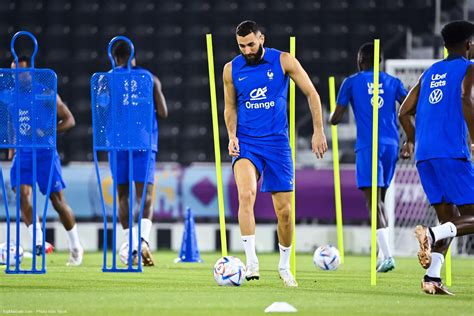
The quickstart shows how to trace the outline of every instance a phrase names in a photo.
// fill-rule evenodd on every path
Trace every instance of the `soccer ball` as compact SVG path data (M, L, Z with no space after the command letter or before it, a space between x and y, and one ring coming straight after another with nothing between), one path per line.
M10 266L15 266L18 258L19 263L21 263L23 256L23 249L20 245L19 248L19 255L20 256L16 257L16 243L12 241L10 243L10 250L9 248L10 256ZM0 264L2 265L6 265L7 263L7 257L8 253L7 244L5 241L4 243L0 244Z
M313 256L313 261L316 266L323 270L336 270L340 263L340 255L338 249L329 244L325 246L321 246L316 249Z
M240 286L244 282L245 276L246 268L240 259L232 256L226 256L218 259L214 266L214 270L213 274L216 281L219 286Z

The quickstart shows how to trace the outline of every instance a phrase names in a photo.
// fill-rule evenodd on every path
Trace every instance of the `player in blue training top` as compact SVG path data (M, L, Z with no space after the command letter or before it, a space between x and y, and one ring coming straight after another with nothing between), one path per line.
M278 219L278 231L280 255L279 274L285 286L296 287L297 283L290 271L290 256L293 230L291 214L291 199L293 188L293 167L290 147L288 138L287 101L289 77L291 77L307 97L312 115L314 132L312 139L312 149L318 158L322 158L327 149L326 140L323 129L320 98L309 77L298 61L287 53L263 46L265 38L255 21L244 21L236 27L236 38L241 54L225 65L223 73L225 104L225 118L229 139L228 151L233 158L233 171L238 190L239 206L238 218L247 262L246 280L259 279L259 264L255 249L255 225L254 208L258 179L263 176L261 192L271 192L276 215Z
M416 164L422 185L430 203L434 208L442 225L429 228L420 225L416 227L415 234L420 244L418 256L421 265L427 270L422 282L422 291L431 294L451 294L441 281L440 273L446 252L453 237L474 233L474 170L469 145L474 139L474 64L468 59L474 57L474 46L472 42L474 35L474 24L466 21L455 21L446 25L441 32L448 54L447 58L434 64L422 74L418 82L411 91L400 109L399 118L408 138L402 149L402 156L409 159L415 151ZM416 119L414 127L412 120L413 115Z
M57 150L38 149L36 158L37 182L41 193L46 194L48 184L51 161L53 160L51 191L49 197L55 210L59 215L60 220L67 232L70 254L67 266L77 266L81 264L84 252L79 240L74 213L66 200L63 192L65 185L62 176L60 160ZM33 240L33 220L36 220L36 255L40 256L42 252L43 233L40 226L39 218L33 219L32 192L33 176L33 158L31 149L21 149L17 152L10 148L8 158L13 160L10 175L10 180L13 190L16 191L16 171L19 157L20 161L20 207L23 220L27 226L29 234ZM50 112L38 110L33 118L27 107L22 110L21 103L18 115L20 135L15 136L19 138L23 137L30 138L32 133L36 132L39 137L47 136L47 127L42 128L40 124L50 121L50 117L44 117L45 113L52 113ZM56 95L57 113L57 134L66 131L75 126L74 117L59 95ZM19 76L19 100L23 100L32 88L32 79L29 72L21 72ZM31 67L30 57L22 56L18 60L18 67L23 68ZM45 253L53 252L53 246L45 241ZM34 119L38 123L36 131L31 131L31 123ZM14 60L11 64L11 68L17 68Z
M168 115L167 105L161 87L161 83L157 77L153 75L153 96L155 108L153 122L153 133L152 137L153 147L152 160L148 172L148 177L143 214L141 222L141 239L143 264L146 266L154 266L154 261L149 246L149 238L152 226L153 210L152 195L153 191L156 155L158 150L158 118L166 118ZM129 179L129 166L128 151L117 151L117 176L119 204L119 218L124 231L126 240L129 241L129 180L134 181L137 199L139 206L145 182L148 153L145 151L135 151L133 154L133 179ZM119 41L113 48L113 56L118 67L126 67L131 51L130 47L125 41ZM133 240L133 254L134 252L133 264L138 264L137 252L138 244L136 227L132 228ZM131 62L133 69L140 69L137 65L134 57Z
M373 43L365 43L359 49L357 61L359 72L345 79L338 94L335 112L330 115L330 124L337 125L341 120L350 103L354 112L357 129L357 135L355 148L356 158L356 175L358 188L363 191L367 207L370 212L371 206L372 152L372 138L373 96L374 92L373 75L374 48ZM398 156L399 140L396 103L402 103L407 93L400 80L384 72L380 72L379 87L379 98L377 103L379 108L379 128L377 196L378 201L377 210L377 240L378 246L384 258L377 264L377 272L387 272L395 268L395 262L390 250L389 243L388 221L384 204L386 192L393 178Z

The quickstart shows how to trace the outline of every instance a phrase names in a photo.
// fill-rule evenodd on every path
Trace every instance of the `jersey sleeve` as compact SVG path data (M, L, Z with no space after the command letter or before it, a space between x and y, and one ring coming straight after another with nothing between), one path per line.
M352 95L351 96L352 86L352 82L351 78L346 78L343 82L339 90L337 97L336 104L342 106L347 107L351 99Z
M396 98L399 103L401 103L404 99L407 96L408 92L405 88L401 80L398 79L397 82L397 87Z

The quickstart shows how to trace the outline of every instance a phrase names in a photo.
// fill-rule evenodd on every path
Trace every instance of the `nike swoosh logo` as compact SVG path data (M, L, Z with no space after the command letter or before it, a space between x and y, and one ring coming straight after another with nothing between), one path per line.
M249 77L247 75L246 77L245 77L240 78L239 76L238 81L242 81L246 79L247 78Z

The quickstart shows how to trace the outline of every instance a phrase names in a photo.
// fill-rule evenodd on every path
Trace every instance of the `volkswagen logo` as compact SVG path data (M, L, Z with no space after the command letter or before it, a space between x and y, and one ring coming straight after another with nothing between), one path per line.
M441 89L436 89L432 91L429 96L429 101L431 104L435 104L439 102L440 102L443 97L443 93Z

